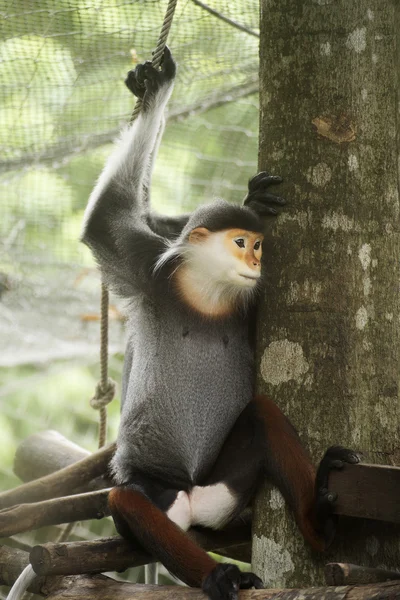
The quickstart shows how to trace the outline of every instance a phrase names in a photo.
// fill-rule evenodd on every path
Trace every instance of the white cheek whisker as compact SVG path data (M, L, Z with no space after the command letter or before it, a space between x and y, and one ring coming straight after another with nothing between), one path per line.
M244 267L241 261L228 251L226 244L226 232L213 232L208 239L196 243L180 240L166 242L166 249L157 260L153 271L156 275L165 265L170 264L171 268L168 278L173 279L181 267L185 270L182 274L186 289L192 290L203 306L207 306L210 311L219 310L223 306L246 310L260 287L260 278L253 277L250 268L248 278L242 274Z

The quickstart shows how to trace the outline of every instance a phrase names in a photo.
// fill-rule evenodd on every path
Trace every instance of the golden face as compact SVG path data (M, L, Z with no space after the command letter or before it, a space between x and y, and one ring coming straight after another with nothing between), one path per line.
M198 253L192 254L192 258L197 255L198 260L197 264L210 280L231 284L241 287L254 287L261 274L261 263L263 235L258 232L254 232L239 228L225 230L216 232L212 232L202 226L193 230L189 235L189 242L199 249Z
M240 261L258 277L260 273L261 267L262 248L263 234L240 229L230 229L225 232L224 244L227 251Z
M218 316L227 315L248 300L256 288L261 276L261 263L263 234L238 228L212 232L204 227L199 227L192 230L188 237L188 246L185 251L183 264L174 272L174 277L181 295L185 302L200 313L209 316Z

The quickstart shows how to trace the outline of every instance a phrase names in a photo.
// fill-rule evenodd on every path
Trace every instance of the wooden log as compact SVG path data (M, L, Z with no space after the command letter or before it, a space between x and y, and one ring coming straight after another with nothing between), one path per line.
M6 585L11 586L15 581L23 570L29 563L29 553L19 549L6 546L0 546L0 585Z
M91 541L41 544L33 547L30 554L30 561L36 573L42 575L69 575L87 573L100 573L108 571L122 571L130 567L143 565L155 560L140 548L134 549L131 544L118 536L110 538ZM218 548L225 548L242 544L250 540L251 523L249 519L236 519L221 531L214 531L207 529L193 528L187 533L196 543L208 551L213 550L218 552Z
M25 568L29 563L29 553L18 549L5 546L0 546L0 585L3 585L11 587ZM46 578L42 577L36 577L27 590L33 593L45 595L51 591L53 585L57 588L60 586L59 581L59 577Z
M335 509L335 513L348 516L400 523L400 467L365 464L352 465L346 464L342 470L332 471L329 480L329 489L339 494Z
M99 519L109 515L107 503L109 490L101 490L97 491L58 498L35 503L17 505L0 511L0 537L11 537L15 534L45 526L61 524L90 519Z
M205 596L200 589L177 586L150 586L119 582L103 576L99 575L91 577L79 576L66 577L59 580L59 587L48 596L49 600L110 600L128 600L135 598L142 600L205 600ZM303 589L280 589L240 590L240 600L378 600L393 600L400 597L400 582L389 582L357 587L352 586L328 588L324 587Z
M14 460L14 472L22 481L27 482L43 477L77 462L85 458L91 454L88 450L84 449L66 438L58 432L53 430L48 430L31 435L21 442L17 448Z
M90 455L89 451L71 441L58 432L53 430L48 430L31 435L27 438L18 446L14 461L14 473L24 482L28 482L55 472L79 461ZM104 475L89 481L78 487L73 491L79 493L112 487L111 479Z
M80 600L128 600L133 597L137 597L141 600L204 600L204 596L199 589L175 586L149 586L118 582L107 577L99 575L90 577L81 575L64 577L39 577L34 580L28 590L34 593L41 594L52 600L72 600L76 598ZM261 590L241 590L240 595L241 600L377 600L393 600L400 597L400 583L395 581L391 582L357 587L352 586L328 588L312 588L301 590L269 589ZM0 585L11 586L28 563L28 557L26 552L2 546L0 550Z
M400 579L400 572L382 569L365 567L348 563L328 563L325 567L325 580L327 584L332 586L367 584L376 583Z
M36 502L53 498L57 498L71 493L79 487L91 480L104 474L106 471L110 460L115 451L115 443L90 455L83 459L56 472L22 485L14 489L0 494L0 509L4 509L14 505L29 502Z

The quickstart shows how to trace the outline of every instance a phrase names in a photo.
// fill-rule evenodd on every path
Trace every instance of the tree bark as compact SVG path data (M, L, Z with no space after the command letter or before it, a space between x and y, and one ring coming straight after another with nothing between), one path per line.
M279 217L266 251L266 290L260 304L258 350L258 390L271 396L292 420L316 462L330 444L341 444L365 452L370 463L400 464L400 424L399 377L400 370L399 219L398 121L400 4L394 0L309 0L261 0L260 79L260 168L283 176L287 183L282 192L289 201L288 209ZM398 528L359 519L343 519L334 546L323 559L315 556L304 544L276 491L265 488L256 505L253 533L253 567L269 586L319 585L323 580L323 562L338 561L393 569L399 566Z

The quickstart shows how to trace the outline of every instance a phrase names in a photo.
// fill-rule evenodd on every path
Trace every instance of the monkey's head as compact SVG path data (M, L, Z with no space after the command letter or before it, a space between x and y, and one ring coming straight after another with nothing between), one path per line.
M211 315L225 314L242 305L248 303L255 291L261 278L262 234L262 222L256 213L249 208L232 205L224 201L217 201L210 205L202 206L193 213L180 236L163 255L158 262L158 267L172 259L178 260L174 275L184 300L199 311Z

